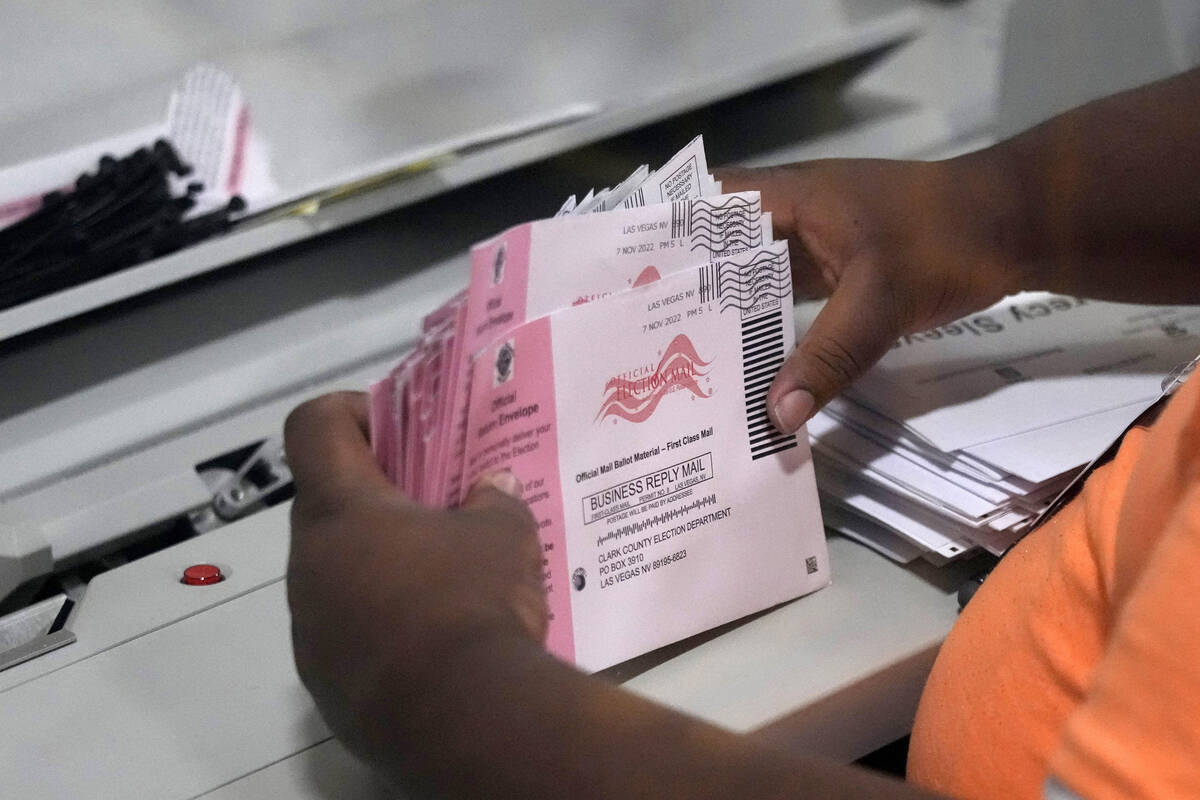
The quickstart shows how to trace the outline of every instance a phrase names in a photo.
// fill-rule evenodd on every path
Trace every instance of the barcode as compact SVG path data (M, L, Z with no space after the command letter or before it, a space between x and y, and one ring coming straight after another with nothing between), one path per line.
M796 436L781 433L772 424L767 414L766 395L773 378L785 359L783 340L784 315L780 308L742 322L742 356L744 391L751 459L755 460L794 448L798 445Z
M645 205L644 189L639 187L622 202L622 207L628 209L628 208L641 207Z
M710 302L720 297L720 285L719 281L720 263L711 263L699 269L699 297L701 303Z
M672 201L671 222L671 237L676 239L686 237L691 235L691 201Z

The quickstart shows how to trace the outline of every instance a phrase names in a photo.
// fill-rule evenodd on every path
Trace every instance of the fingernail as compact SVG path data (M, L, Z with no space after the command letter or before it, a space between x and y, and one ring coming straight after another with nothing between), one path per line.
M489 484L494 488L514 498L521 499L523 495L523 484L515 475L511 470L501 470L481 478L479 482Z
M783 432L790 434L796 432L812 415L815 403L814 396L809 392L802 389L794 389L783 396L773 407L773 416L776 427Z

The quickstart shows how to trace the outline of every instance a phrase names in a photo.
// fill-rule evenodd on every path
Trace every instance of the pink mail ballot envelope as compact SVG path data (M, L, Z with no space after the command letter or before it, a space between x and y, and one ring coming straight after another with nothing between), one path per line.
M464 474L472 481L482 472L508 466L523 481L526 497L540 528L551 620L548 645L553 654L594 671L818 589L829 582L829 567L807 436L781 435L767 420L764 394L794 340L787 245L783 242L672 274L645 286L533 320L508 331L478 353L473 368Z
M459 500L465 422L469 392L469 359L492 340L525 321L639 285L680 269L708 262L718 256L761 246L772 238L769 222L762 211L759 192L745 192L593 214L540 220L519 225L471 248L471 275L463 324L452 360L460 366L448 385L452 410L446 417L459 429L450 433L453 445L445 497L451 502Z

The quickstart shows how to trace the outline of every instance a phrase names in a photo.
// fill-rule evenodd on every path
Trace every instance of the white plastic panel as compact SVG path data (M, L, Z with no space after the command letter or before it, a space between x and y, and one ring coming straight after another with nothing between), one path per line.
M283 584L276 583L145 635L0 694L4 720L20 720L20 724L6 724L0 734L0 763L5 764L4 792L11 797L188 798L326 739L328 732L299 683L292 660Z
M270 584L280 582L286 570L289 504L284 504L95 577L66 625L77 637L76 643L0 673L0 692L88 658ZM208 586L189 586L179 583L184 569L196 563L213 563L221 568L226 580Z
M21 765L4 789L17 797L189 797L219 789L217 797L341 798L375 785L350 758L319 745L329 736L295 676L283 584L277 581L193 614L171 598L165 584L190 556L168 549L140 568L141 561L111 573L109 590L88 597L94 621L80 625L81 645L94 633L95 620L136 613L149 632L0 692L0 718L21 721L0 733L0 764ZM833 586L758 617L643 657L606 673L642 695L736 731L749 731L774 723L774 735L794 723L816 752L851 759L879 746L881 737L904 734L933 654L956 616L952 573L930 581L921 570L902 569L857 544L833 536L829 544L835 579ZM260 548L259 565L250 550L238 557L217 547L206 554L232 558L231 582L250 569L279 568L278 543ZM287 534L282 513L275 511L256 535L282 541ZM178 622L161 627L136 608L160 606ZM215 587L178 587L181 592L219 589Z
M320 4L204 7L187 4L85 2L46 4L30 0L10 4L0 36L0 143L0 167L157 122L171 88L186 69L199 60L210 60L236 75L250 104L255 131L267 141L282 202L395 168L484 130L562 116L584 106L597 111L581 120L475 151L428 175L378 191L310 220L280 219L94 282L87 290L66 292L0 312L0 340L430 195L874 48L913 32L921 20L910 0L758 0L740 3L611 2L533 0L517 3L447 3L431 0L339 2L336 15Z

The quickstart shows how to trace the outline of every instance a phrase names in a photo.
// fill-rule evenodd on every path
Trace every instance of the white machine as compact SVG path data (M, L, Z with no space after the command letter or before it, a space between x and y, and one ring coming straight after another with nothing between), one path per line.
M0 31L0 168L153 122L169 87L195 60L206 59L236 74L271 153L272 172L291 213L264 215L202 245L0 313L0 794L9 797L318 798L388 796L389 792L333 740L298 681L292 661L283 579L288 541L287 470L277 440L285 413L304 399L335 388L361 389L411 345L420 319L462 283L467 245L521 219L549 215L563 195L668 154L697 132L704 132L714 162L770 163L820 155L920 156L969 146L988 135L990 116L890 93L888 78L861 76L879 50L920 32L925 18L910 0L712 3L350 3L250 4L207 11L193 4L40 2L7 3ZM851 760L907 733L925 674L958 609L953 594L964 573L902 567L836 536L830 542L834 586L808 597L614 668L605 674L636 692L725 726L840 759ZM184 571L196 564L216 564L224 580L189 586Z

